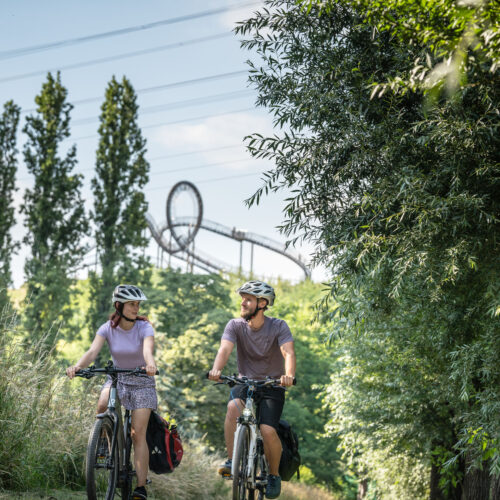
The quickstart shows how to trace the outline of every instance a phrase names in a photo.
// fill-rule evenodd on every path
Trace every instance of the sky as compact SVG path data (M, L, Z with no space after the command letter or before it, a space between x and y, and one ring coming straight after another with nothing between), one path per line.
M93 206L93 197L90 187L97 146L98 118L106 86L111 78L127 77L137 92L139 108L139 124L147 141L147 158L150 164L150 180L145 190L149 214L160 227L166 221L166 198L176 182L187 181L195 184L203 200L203 218L231 228L245 230L283 243L287 240L277 229L284 219L283 210L288 192L275 193L263 198L258 207L247 208L245 202L262 184L262 173L273 166L267 161L253 159L246 150L243 139L253 133L274 134L272 118L267 110L255 106L257 91L249 86L247 60L256 56L240 48L239 40L232 32L236 22L246 19L262 4L258 1L230 0L189 0L182 2L170 0L84 0L1 0L0 7L2 26L0 33L0 105L11 99L22 109L18 138L19 160L15 203L18 210L25 190L33 185L33 180L22 159L24 136L21 132L26 116L34 112L34 100L46 78L47 71L60 71L62 84L68 89L68 99L74 106L71 116L71 137L65 145L76 144L78 161L75 171L84 175L82 193L89 211ZM250 271L251 246L200 229L195 242L195 248L234 269L239 266L241 249L243 270ZM297 281L303 278L303 271L293 262L278 254L255 246L253 253L253 272L262 279L281 278ZM24 245L12 261L14 287L20 286L24 279L23 265L30 249ZM176 199L175 212L177 216L194 216L198 210L185 192ZM22 215L17 211L17 223L13 230L14 239L20 241L25 234ZM159 258L158 247L152 238L146 252L155 264ZM308 261L313 246L303 244L294 248ZM325 269L316 268L312 270L313 281L327 280ZM91 266L95 261L95 253L89 252L84 261ZM187 270L186 264L174 258L170 264ZM163 265L167 264L168 256L164 254Z

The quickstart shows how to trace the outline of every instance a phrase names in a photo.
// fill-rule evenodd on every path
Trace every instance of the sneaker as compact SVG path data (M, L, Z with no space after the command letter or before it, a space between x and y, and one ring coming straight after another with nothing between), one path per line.
M267 477L267 483L266 490L265 494L266 498L272 499L276 498L280 495L281 489L281 477L269 474Z
M218 472L222 477L231 476L232 463L232 459L228 459L225 463L221 464L218 469Z
M143 485L142 487L137 487L133 492L132 496L132 500L146 500L147 498L147 494L146 489Z

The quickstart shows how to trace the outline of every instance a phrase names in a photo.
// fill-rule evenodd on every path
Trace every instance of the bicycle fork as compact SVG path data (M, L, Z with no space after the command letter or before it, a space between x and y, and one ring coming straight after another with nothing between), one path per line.
M119 416L116 411L116 405L117 391L116 387L110 386L110 393L108 403L108 407L106 412L98 414L96 417L98 419L103 419L107 417L111 419L113 423L113 431L110 454L109 461L111 462L107 464L107 468L111 468L115 465L113 462L115 455L115 450L117 449L118 445L117 441L119 441L118 434L120 430L120 420ZM119 455L120 457L121 450L119 450ZM120 465L118 459L118 466Z
M257 432L255 424L238 424L234 437L234 449L239 446L239 442L243 435L242 433L245 428L249 433L249 446L247 451L246 478L247 485L254 489L255 487L254 471L257 454ZM232 466L232 470L231 472L233 477L237 477L239 472L237 469L238 464L233 461Z

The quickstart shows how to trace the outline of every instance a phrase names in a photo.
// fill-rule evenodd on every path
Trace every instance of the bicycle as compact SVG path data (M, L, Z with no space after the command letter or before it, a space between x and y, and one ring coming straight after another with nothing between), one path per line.
M110 500L114 499L116 488L120 488L122 500L130 500L132 493L132 481L135 474L131 462L131 450L132 446L131 429L131 411L127 409L123 420L117 392L118 373L124 373L136 376L144 376L147 372L143 369L121 369L114 366L110 360L104 368L91 367L79 370L74 375L88 379L100 374L110 375L112 381L109 394L107 410L97 415L95 423L89 437L86 458L86 482L87 496L89 500Z
M264 499L266 485L269 468L267 460L264 454L264 448L263 441L257 421L254 394L264 387L273 387L280 386L281 379L252 380L245 377L228 376L220 375L220 382L231 386L238 385L248 385L248 390L245 405L237 421L237 426L234 436L234 445L231 474L232 478L232 500L254 500L257 491L257 500ZM295 378L292 384L296 384Z

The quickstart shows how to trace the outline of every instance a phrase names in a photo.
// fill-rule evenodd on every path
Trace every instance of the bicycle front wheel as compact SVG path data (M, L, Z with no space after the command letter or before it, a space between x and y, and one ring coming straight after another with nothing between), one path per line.
M131 454L132 442L129 429L125 437L125 443L124 458L122 466L122 475L123 473L121 490L122 500L130 500L132 493L132 478L133 474L131 462Z
M240 430L233 454L233 464L235 467L235 473L233 477L233 500L253 500L253 489L250 493L247 488L247 475L248 455L250 435L248 427L244 425Z
M114 496L118 474L119 464L119 454L117 445L113 454L111 448L113 432L113 422L108 418L102 419L97 419L90 435L87 449L86 466L86 477L87 495L89 500L112 500Z

